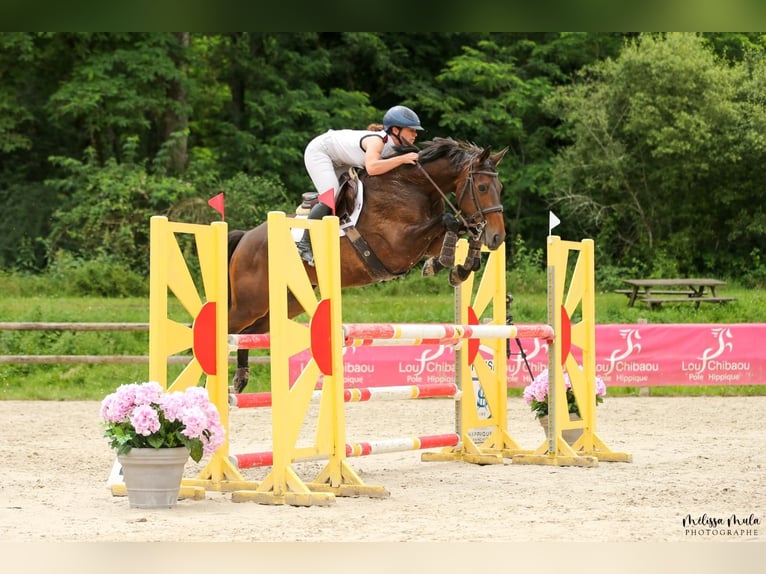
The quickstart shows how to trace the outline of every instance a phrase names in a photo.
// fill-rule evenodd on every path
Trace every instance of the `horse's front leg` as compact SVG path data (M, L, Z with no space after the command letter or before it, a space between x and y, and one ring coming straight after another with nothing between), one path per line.
M482 244L481 240L472 238L469 243L469 249L464 263L453 268L450 273L449 278L449 282L451 286L456 287L463 282L467 280L471 273L479 270L481 266L481 248Z
M434 276L443 269L453 267L454 263L457 240L457 235L453 232L447 232L445 235L439 257L430 257L424 263L421 276L428 277Z
M433 276L443 269L453 267L455 262L455 254L458 238L458 234L461 229L461 224L453 214L447 213L443 215L442 220L446 230L438 258L434 257L427 259L423 266L422 276Z

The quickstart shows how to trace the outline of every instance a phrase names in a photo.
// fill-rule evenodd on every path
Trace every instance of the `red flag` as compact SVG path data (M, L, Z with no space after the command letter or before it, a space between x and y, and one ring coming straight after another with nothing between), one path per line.
M335 215L335 203L334 188L330 188L324 192L319 194L318 201L326 205L332 209L332 214Z
M208 200L208 204L214 209L221 214L221 220L224 221L224 193L222 192Z

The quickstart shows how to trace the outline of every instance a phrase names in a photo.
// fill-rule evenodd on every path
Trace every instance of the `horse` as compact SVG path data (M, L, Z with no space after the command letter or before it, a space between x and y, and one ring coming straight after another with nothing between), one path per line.
M355 226L346 229L346 235L340 238L341 284L342 288L366 285L399 277L407 273L424 258L423 275L432 275L445 268L450 268L450 284L456 285L480 267L481 245L495 251L505 241L505 229L497 165L509 148L493 153L474 144L449 138L435 138L418 148L418 162L414 165L403 165L381 175L363 177L364 205ZM234 230L228 234L229 285L228 332L255 334L269 332L269 315L267 226L265 222L248 231ZM237 368L232 382L234 391L241 393L249 380L248 349L237 351ZM463 264L454 266L454 249L457 238L468 235L470 239L468 256ZM296 299L289 296L288 313L291 318L304 311ZM304 262L311 280L316 286L316 274L313 267ZM409 150L398 147L400 153ZM455 206L449 196L454 196Z

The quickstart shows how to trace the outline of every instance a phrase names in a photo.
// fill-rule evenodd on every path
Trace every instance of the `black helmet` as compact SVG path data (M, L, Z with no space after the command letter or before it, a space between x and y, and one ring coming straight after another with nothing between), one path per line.
M406 127L418 130L423 130L418 117L416 113L407 107L399 105L391 108L386 112L383 118L383 126L385 131L387 131L392 127Z

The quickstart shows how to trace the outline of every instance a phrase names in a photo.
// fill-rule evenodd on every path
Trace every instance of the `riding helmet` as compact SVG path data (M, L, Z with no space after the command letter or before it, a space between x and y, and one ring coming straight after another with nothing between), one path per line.
M409 108L404 106L399 105L391 108L386 112L383 118L383 126L385 131L387 131L392 127L406 127L418 130L423 130L418 117L416 113Z

